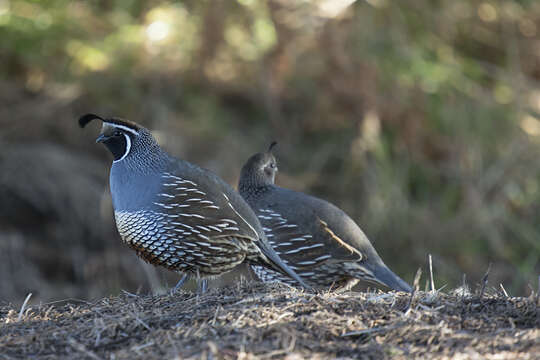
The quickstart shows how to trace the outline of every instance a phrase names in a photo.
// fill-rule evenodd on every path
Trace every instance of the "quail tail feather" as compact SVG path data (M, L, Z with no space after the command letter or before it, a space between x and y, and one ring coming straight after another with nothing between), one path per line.
M374 277L378 283L397 291L412 292L412 289L410 285L390 270L387 266L378 264L373 270Z

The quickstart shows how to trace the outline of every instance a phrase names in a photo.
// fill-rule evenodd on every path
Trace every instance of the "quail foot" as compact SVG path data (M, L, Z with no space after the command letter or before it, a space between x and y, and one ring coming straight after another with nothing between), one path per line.
M148 130L134 122L117 118L102 118L93 114L86 114L78 120L82 128L95 119L103 121L102 130L96 141L105 145L114 157L110 172L110 186L117 228L124 242L148 263L175 271L183 275L178 286L190 277L196 277L201 293L206 289L205 278L218 276L231 270L243 262L271 269L285 278L291 276L291 282L305 285L295 272L282 262L268 243L257 217L238 193L214 173L183 160L172 157L163 150Z
M315 288L330 289L349 289L360 281L375 283L395 290L410 292L412 288L388 268L381 259L366 236L355 222L344 212L328 202L318 198L277 186L273 183L277 172L276 160L271 151L273 142L268 151L253 155L242 168L239 184L239 192L257 214L270 243L281 258L308 284ZM294 285L288 278L273 270L255 264L252 269L262 281L269 282L277 281Z

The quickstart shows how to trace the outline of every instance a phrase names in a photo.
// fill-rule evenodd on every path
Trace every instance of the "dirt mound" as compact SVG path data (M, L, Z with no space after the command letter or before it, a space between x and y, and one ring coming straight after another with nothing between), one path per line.
M297 359L308 358L441 358L534 359L540 354L540 312L537 298L509 298L497 296L472 297L419 292L412 298L408 293L337 293L309 294L277 285L271 286L255 283L245 283L234 287L212 290L201 297L187 292L157 296L138 296L129 293L92 302L69 302L27 306L22 309L11 305L0 307L0 358L85 358L100 359L222 358L226 359L277 358Z

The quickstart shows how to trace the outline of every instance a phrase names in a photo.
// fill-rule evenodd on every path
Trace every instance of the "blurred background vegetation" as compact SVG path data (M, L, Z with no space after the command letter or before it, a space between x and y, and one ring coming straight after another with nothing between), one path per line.
M266 149L271 140L278 140L279 184L328 199L348 212L364 229L387 264L410 283L417 268L426 268L428 254L433 254L436 286L457 287L465 273L469 284L475 287L491 262L490 285L503 284L510 295L528 295L538 282L540 261L540 3L532 0L510 1L421 0L404 2L385 0L269 0L219 0L168 2L153 0L30 1L0 0L0 301L20 301L31 291L36 299L94 298L121 291L161 291L174 284L178 277L143 264L120 241L114 229L107 183L110 156L104 148L93 144L98 127L81 132L75 120L85 112L125 117L145 124L171 153L211 169L234 186L244 161L253 153Z

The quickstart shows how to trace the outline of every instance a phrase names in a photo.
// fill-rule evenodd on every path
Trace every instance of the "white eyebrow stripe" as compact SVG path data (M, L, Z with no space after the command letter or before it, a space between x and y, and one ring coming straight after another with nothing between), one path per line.
M111 126L115 127L122 130L129 132L136 136L140 135L139 134L137 131L129 127L122 125L110 122L105 122Z

